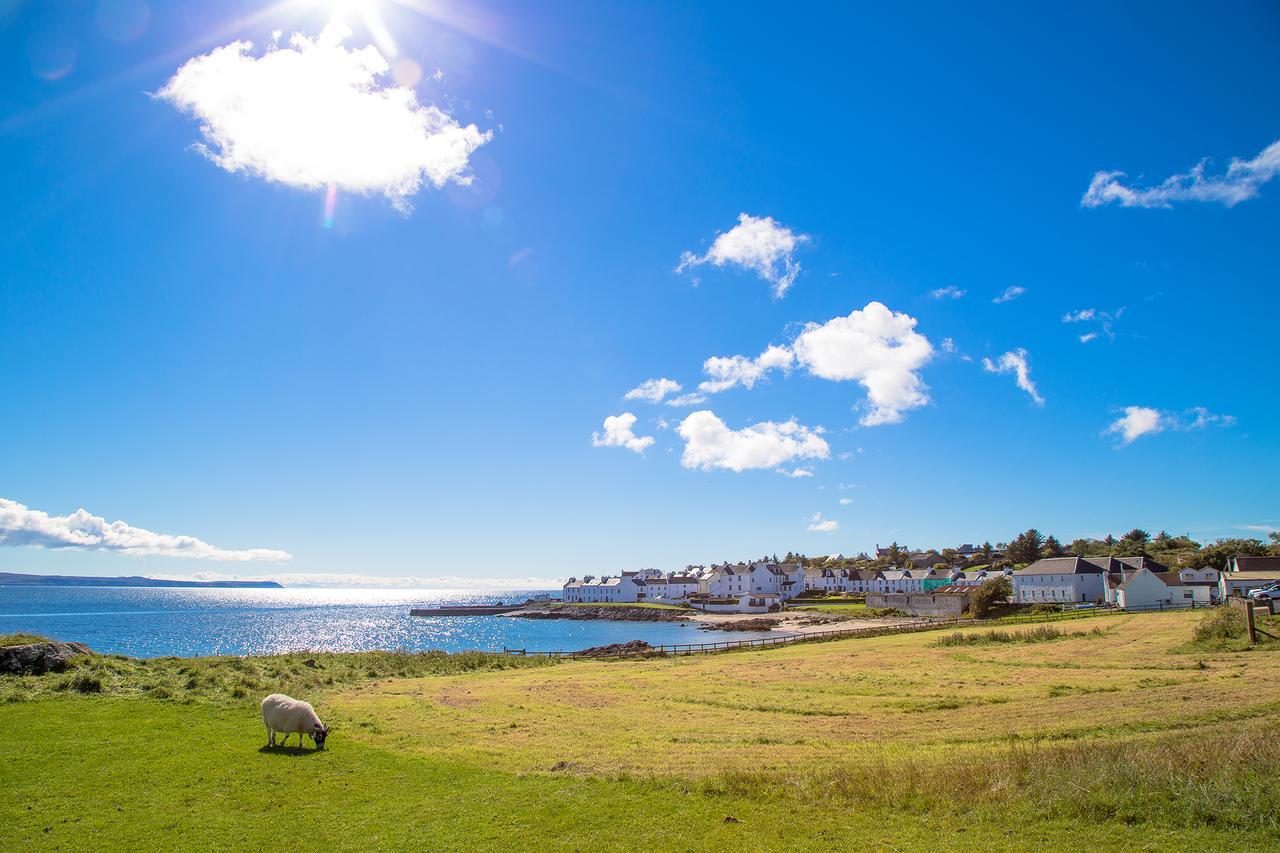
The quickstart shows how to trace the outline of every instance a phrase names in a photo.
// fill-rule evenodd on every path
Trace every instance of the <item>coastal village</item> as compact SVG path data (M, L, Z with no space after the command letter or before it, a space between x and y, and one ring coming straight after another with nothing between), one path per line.
M891 608L912 616L957 617L968 612L973 591L990 581L1007 579L1009 603L1062 609L1103 607L1136 610L1208 607L1280 582L1280 556L1231 556L1220 569L1208 562L1181 568L1171 567L1150 556L1074 555L1047 556L1017 565L1000 549L965 544L953 549L908 550L893 546L876 549L876 556L805 558L790 554L731 564L693 565L672 573L650 568L610 576L571 578L562 587L564 604L678 604L709 613L768 613L781 611L788 601L830 597L863 598L868 608Z

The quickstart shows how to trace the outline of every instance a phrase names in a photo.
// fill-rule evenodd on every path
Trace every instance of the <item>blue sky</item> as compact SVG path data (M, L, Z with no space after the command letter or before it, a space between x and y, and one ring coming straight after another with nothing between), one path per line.
M388 62L378 93L412 81L417 104L382 110L388 125L334 120L332 103L293 78L253 77L252 94L277 85L293 121L238 116L228 73L194 76L213 52L241 38L255 44L227 66L258 75L296 32L317 41L334 11L325 3L0 2L0 358L5 366L0 449L0 572L544 578L782 552L852 553L894 540L921 546L1004 540L1030 525L1067 539L1143 526L1209 539L1280 527L1280 407L1275 396L1279 164L1280 12L1272 5L1085 4L1055 11L1000 4L959 11L940 5L720 4L343 4L353 32L331 55L373 46ZM695 394L709 357L757 357L773 344L788 364L685 408L623 397L646 380L668 378ZM449 157L421 153L399 119L430 110ZM631 446L609 446L605 417L634 414ZM382 172L403 156L418 186L390 185ZM713 412L722 430L679 429L697 412ZM62 518L80 509L138 533ZM758 225L752 241L730 239L744 212ZM385 24L393 49L361 19L369 9ZM198 115L231 133L212 142ZM880 419L869 394L896 401ZM1020 361L1041 403L1017 383ZM685 251L706 262L675 271ZM1100 171L1096 205L1081 204Z

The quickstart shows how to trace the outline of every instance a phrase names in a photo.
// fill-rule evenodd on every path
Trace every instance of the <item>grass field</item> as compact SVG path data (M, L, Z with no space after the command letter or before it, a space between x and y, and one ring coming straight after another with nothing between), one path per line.
M697 657L559 663L484 655L330 655L150 662L97 658L65 674L0 681L0 847L260 847L366 849L372 847L622 849L1032 849L1259 849L1280 844L1280 763L1277 759L1280 653L1267 646L1242 652L1193 637L1202 613L1166 613L1067 622L1032 637L1033 625L905 634ZM255 703L276 688L311 699L334 730L325 752L267 751Z

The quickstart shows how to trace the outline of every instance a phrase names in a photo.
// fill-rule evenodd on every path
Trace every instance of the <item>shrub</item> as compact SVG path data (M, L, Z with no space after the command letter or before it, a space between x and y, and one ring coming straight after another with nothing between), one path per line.
M1222 607L1201 620L1195 629L1194 638L1195 642L1210 642L1242 638L1245 634L1247 629L1245 613L1233 607Z
M1037 615L1057 613L1062 612L1062 605L1046 603L1040 603L1032 606L1030 610L1030 614Z
M970 610L975 617L980 618L987 616L998 602L1005 602L1012 593L1011 585L1008 578L1003 576L988 579L970 593Z

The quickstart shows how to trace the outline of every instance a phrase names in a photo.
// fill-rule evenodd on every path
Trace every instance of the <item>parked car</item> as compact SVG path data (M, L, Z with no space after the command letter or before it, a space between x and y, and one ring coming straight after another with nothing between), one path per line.
M1256 601L1273 600L1280 600L1280 584L1273 583L1263 587L1253 590L1248 593L1249 598Z

